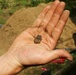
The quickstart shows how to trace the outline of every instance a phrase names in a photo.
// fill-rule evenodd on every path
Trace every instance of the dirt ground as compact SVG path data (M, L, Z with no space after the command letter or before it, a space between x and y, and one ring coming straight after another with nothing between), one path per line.
M47 4L42 4L44 3L40 4L40 5L36 7L26 8L28 9L24 8L23 8L14 13L7 21L4 26L0 29L0 55L1 55L8 50L8 49L12 43L13 41L16 37L17 36L24 30L29 27L30 27L37 17L42 10ZM76 25L72 22L70 18L69 18L67 23L66 24L62 34L60 38L56 47L59 48L68 48L68 47L72 48L76 48L74 42L73 38L72 37L74 36L72 36L74 32L75 34L76 30ZM18 75L26 75L23 73L27 73L23 71L24 72L22 72ZM39 75L37 74L32 74L34 72L31 72L31 74L26 74L27 75Z

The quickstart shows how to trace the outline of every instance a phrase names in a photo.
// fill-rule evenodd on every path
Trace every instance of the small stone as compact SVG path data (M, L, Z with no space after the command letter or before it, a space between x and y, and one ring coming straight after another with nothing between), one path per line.
M37 35L34 40L35 45L36 44L39 44L41 42L42 38L42 36L41 35Z

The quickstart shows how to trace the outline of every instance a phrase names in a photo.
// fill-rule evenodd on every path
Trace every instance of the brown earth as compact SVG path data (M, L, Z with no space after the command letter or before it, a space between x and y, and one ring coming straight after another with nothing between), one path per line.
M14 13L7 21L4 26L0 29L0 55L1 55L8 50L8 49L12 43L14 39L15 39L18 34L19 34L24 30L29 27L30 27L37 17L42 10L46 5L47 4L40 4L40 5L36 7L29 8L25 9L27 8L23 8ZM70 18L69 18L67 23L66 24L66 25L60 38L57 45L57 48L67 48L65 47L75 48L74 42L72 36L75 31L76 33L76 27L74 23L72 22ZM22 75L24 74L19 74Z

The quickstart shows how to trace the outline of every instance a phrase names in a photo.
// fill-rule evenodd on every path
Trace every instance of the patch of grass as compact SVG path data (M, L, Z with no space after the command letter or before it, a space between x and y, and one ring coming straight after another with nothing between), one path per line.
M12 8L8 10L9 15L11 16L17 9L16 8Z
M0 15L4 14L3 13L3 11L0 6Z
M0 19L0 24L4 25L6 21L5 19L1 18Z

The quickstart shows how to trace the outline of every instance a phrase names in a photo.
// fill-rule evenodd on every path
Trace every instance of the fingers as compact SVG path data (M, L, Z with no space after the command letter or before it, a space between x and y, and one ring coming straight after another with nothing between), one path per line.
M49 23L46 28L47 32L51 35L52 32L60 18L65 6L65 3L64 2L60 2L55 11L55 12L52 17Z
M49 62L60 57L64 57L67 58L67 59L72 61L73 59L74 58L70 55L72 54L70 54L65 50L54 50L52 51L47 51L46 54L46 58L44 59L47 59L43 62L47 62L45 61Z
M61 34L65 24L68 19L70 12L67 10L65 10L62 15L57 25L54 29L52 33L53 40L54 39L57 43L57 41Z
M54 3L52 4L50 9L45 16L40 25L40 28L41 26L44 30L46 26L49 22L51 18L57 7L59 3L59 1L54 1L56 2L52 2Z
M41 13L33 24L34 27L39 27L39 26L46 14L50 8L52 6L47 6Z
M53 58L51 59L55 59L60 57L64 57L68 59L69 60L73 60L72 56L70 55L72 54L68 54L70 53L65 50L54 50L52 53Z

